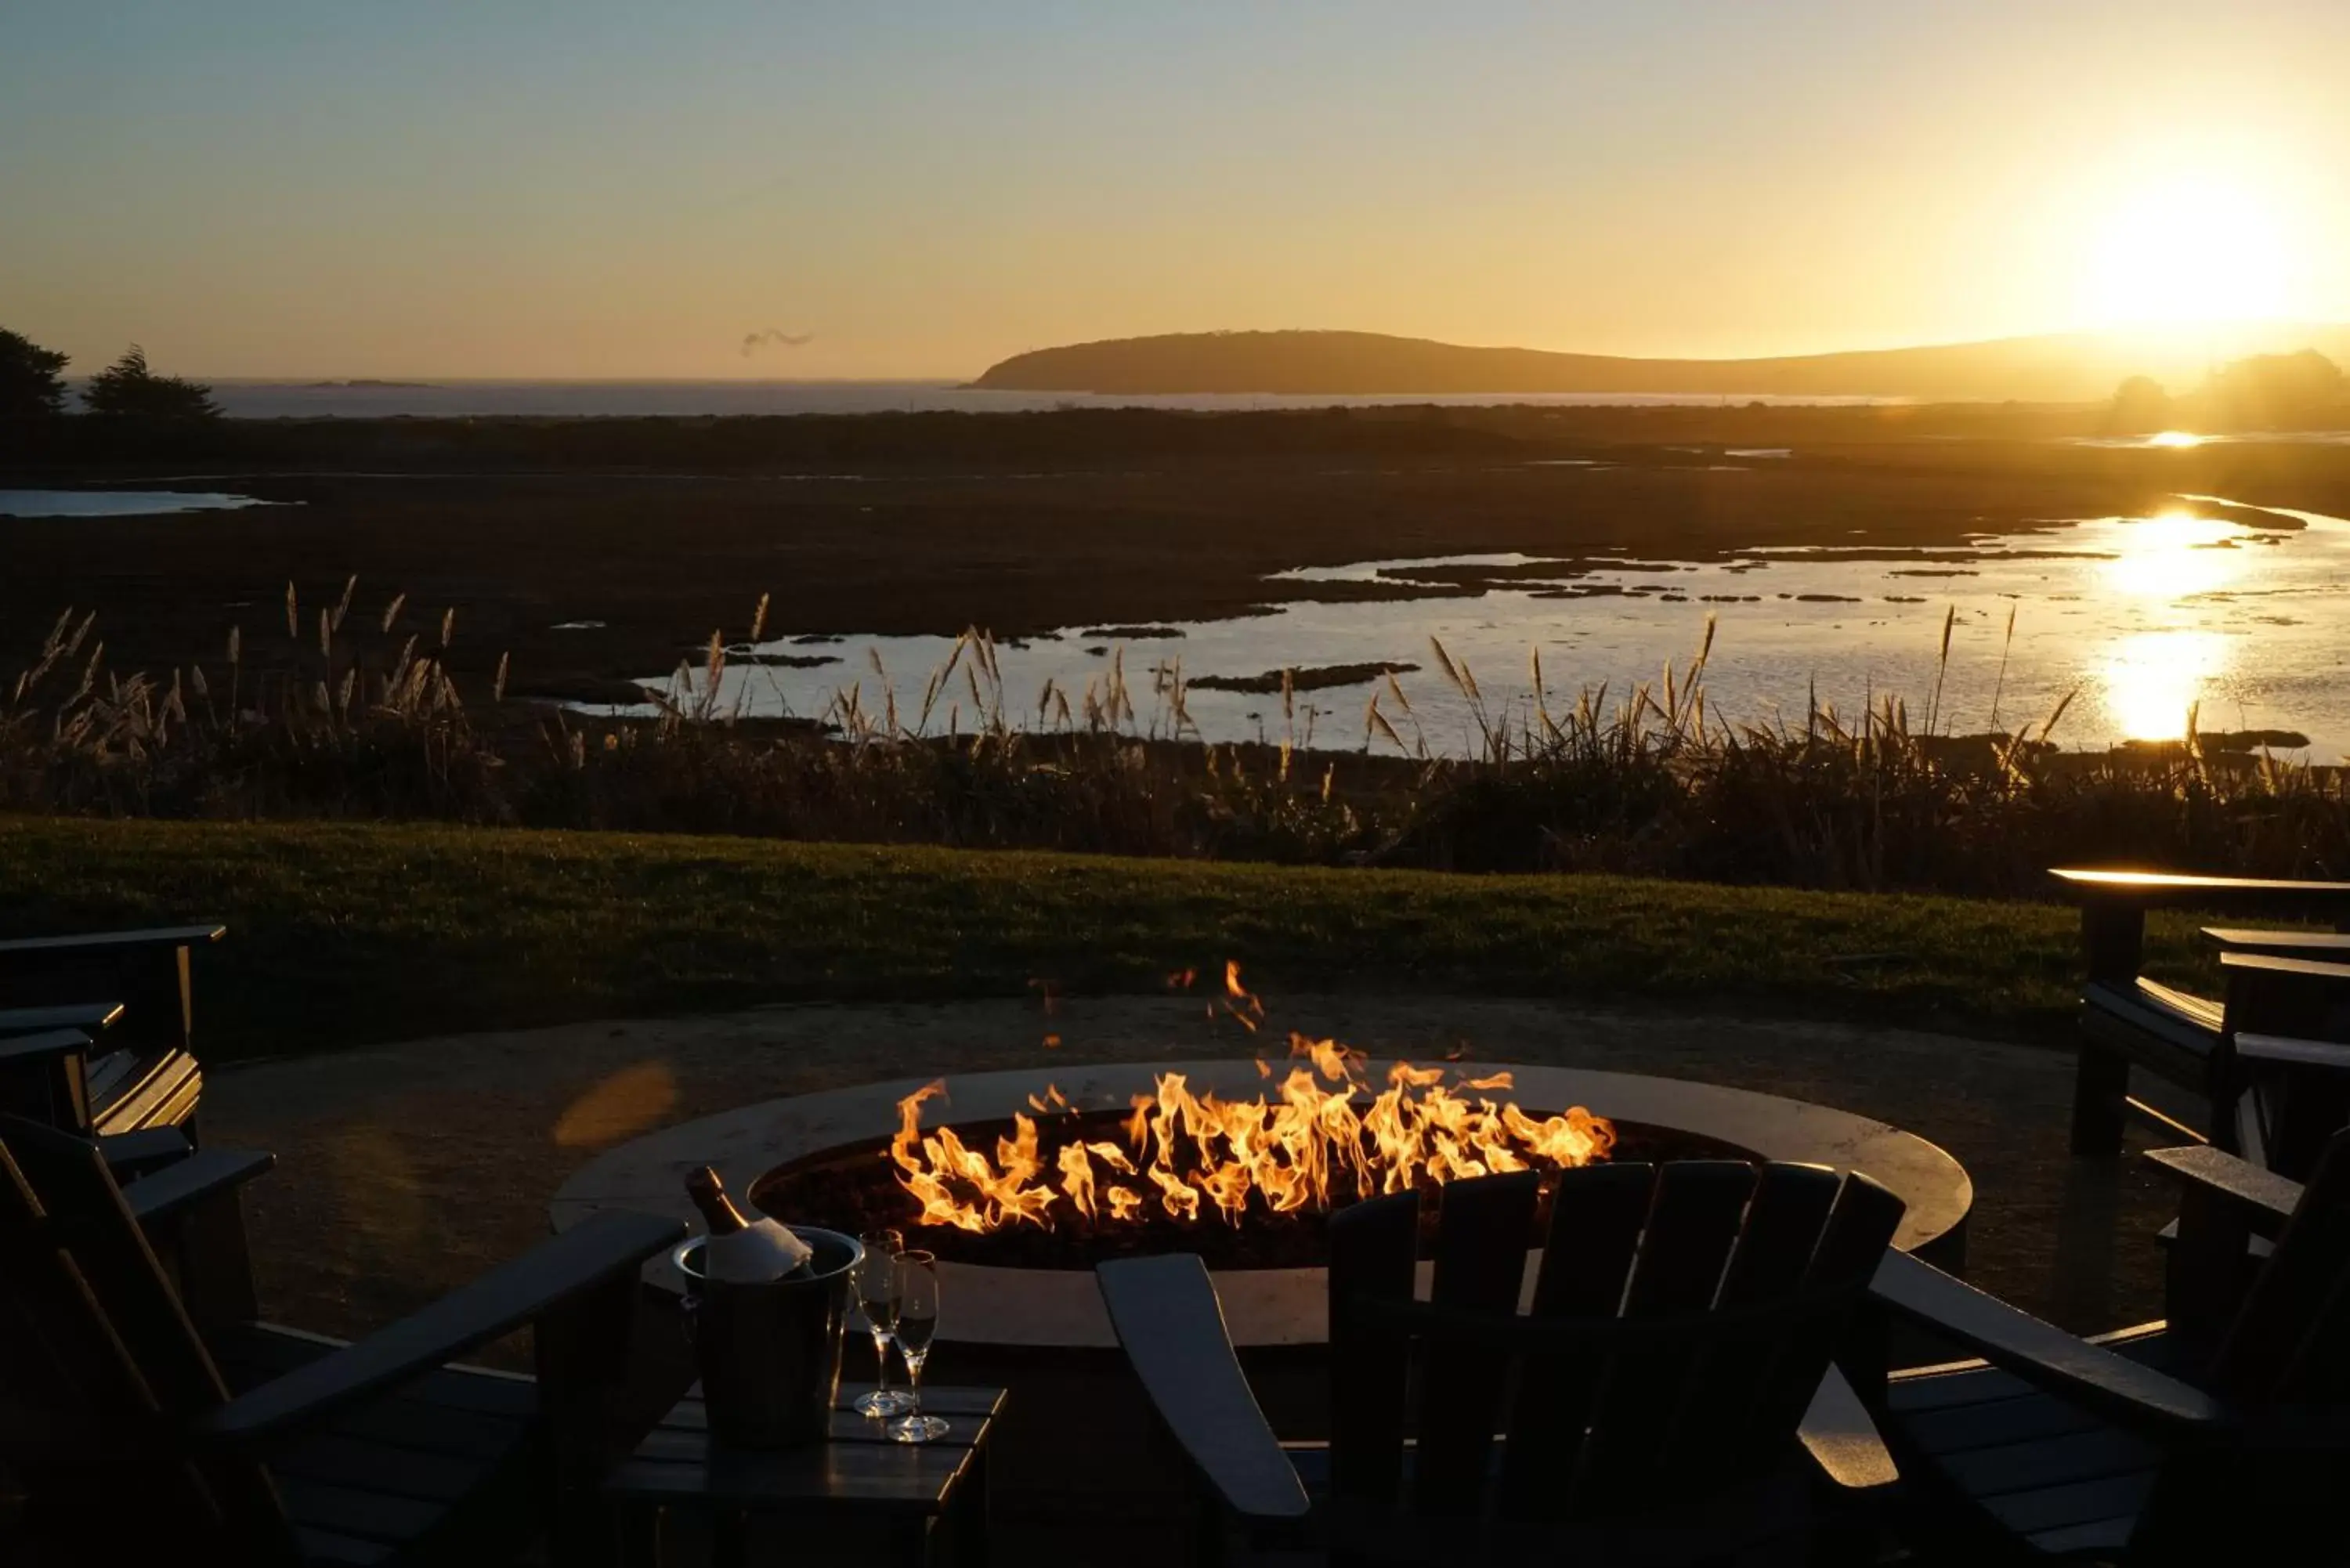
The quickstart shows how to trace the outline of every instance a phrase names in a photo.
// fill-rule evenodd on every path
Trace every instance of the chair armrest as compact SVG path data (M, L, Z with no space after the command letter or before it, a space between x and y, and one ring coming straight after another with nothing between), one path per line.
M2350 963L2319 961L2313 959L2234 951L2221 953L2220 963L2226 981L2225 1026L2231 1035L2252 1033L2311 1039L2340 1039L2350 1033Z
M1863 1402L1841 1371L1832 1364L1799 1424L1797 1436L1812 1460L1829 1481L1846 1491L1860 1492L1892 1486L1900 1479L1896 1462Z
M276 1157L269 1152L207 1149L189 1155L158 1171L133 1181L122 1189L123 1200L142 1226L162 1223L211 1197L234 1189L272 1169Z
M57 1059L86 1052L93 1043L88 1035L78 1029L58 1029L37 1033L8 1037L0 1030L0 1067Z
M2050 1392L2077 1400L2122 1425L2158 1437L2214 1426L2228 1417L2223 1403L2183 1382L2076 1337L1971 1287L1907 1254L1889 1251L1869 1286L1870 1301L1964 1346L1971 1353Z
M2181 1182L2238 1211L2255 1231L2271 1235L2289 1219L2302 1198L2303 1185L2235 1156L2205 1145L2149 1150L2145 1157Z
M78 1030L93 1035L108 1029L120 1020L126 1009L120 1002L99 1002L0 1010L0 1037L47 1033L59 1030Z
M2259 1260L2287 1228L2303 1195L2303 1185L2259 1165L2205 1145L2148 1151L2147 1158L2179 1183L2178 1213L2166 1266L2165 1299L2171 1332L2190 1355L2207 1355L2215 1351L2244 1307Z
M2073 902L2126 905L2143 909L2187 907L2208 909L2240 908L2299 908L2350 915L2350 883L2223 877L2122 870L2051 868L2060 888Z
M227 927L214 921L185 926L0 940L0 969L21 968L24 964L67 960L77 961L152 949L173 949L214 943L225 937Z
M236 1443L258 1440L308 1424L368 1396L441 1365L546 1315L577 1296L631 1272L688 1234L683 1220L605 1210L402 1321L248 1392L207 1414L193 1428L200 1436Z
M2350 961L2350 934L2301 929L2265 929L2242 928L2206 927L2200 935L2222 949L2231 951L2285 957L2301 957L2330 961Z
M97 1140L100 1152L119 1183L128 1183L180 1160L192 1152L192 1145L184 1132L174 1127L155 1127L125 1133L100 1136Z
M2342 1070L2350 1068L2350 1044L2309 1040L2272 1034L2241 1033L2234 1037L2233 1050L2239 1059Z
M1227 1508L1243 1521L1267 1524L1296 1523L1312 1511L1306 1490L1259 1407L1232 1350L1211 1280L1196 1254L1171 1254L1105 1262L1096 1269L1097 1283L1117 1334L1159 1417Z
M2221 969L2231 976L2241 973L2300 979L2322 983L2350 982L2350 961L2325 961L2319 959L2256 952L2229 951L2220 955Z

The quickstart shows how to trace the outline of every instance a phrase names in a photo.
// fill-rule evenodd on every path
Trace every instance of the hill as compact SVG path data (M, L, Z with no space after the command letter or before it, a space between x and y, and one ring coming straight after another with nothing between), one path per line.
M2350 347L2350 327L2277 327L2168 342L2109 334L2054 335L1950 345L1748 359L1639 358L1507 348L1477 348L1364 332L1305 330L1195 333L1107 340L1026 352L992 366L973 385L987 389L1140 394L1274 393L1307 395L1523 393L1720 395L1725 397L1868 397L1939 401L2085 402L2106 399L2126 375L2147 374L2180 391L2195 384L2218 358L2314 346L2339 359Z

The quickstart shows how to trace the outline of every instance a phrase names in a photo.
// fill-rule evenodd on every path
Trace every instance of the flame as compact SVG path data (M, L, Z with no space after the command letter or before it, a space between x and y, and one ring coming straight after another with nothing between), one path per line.
M1263 1001L1242 984L1240 966L1237 961L1227 961L1225 973L1225 994L1220 1001L1225 1012L1252 1033L1256 1033L1265 1016L1265 1009Z
M1035 1118L1016 1113L1011 1136L996 1138L993 1157L967 1146L951 1127L922 1128L922 1106L945 1093L943 1082L930 1084L899 1102L900 1127L889 1147L898 1179L920 1208L914 1222L982 1232L1024 1224L1090 1226L1130 1222L1153 1208L1177 1221L1239 1224L1253 1209L1282 1215L1492 1173L1579 1166L1607 1158L1616 1139L1612 1124L1579 1106L1540 1119L1510 1100L1489 1097L1513 1086L1507 1072L1446 1084L1447 1070L1397 1063L1379 1089L1364 1081L1365 1056L1330 1041L1292 1036L1291 1055L1299 1061L1277 1082L1275 1096L1232 1102L1192 1091L1181 1073L1159 1074L1151 1093L1135 1095L1123 1127L1125 1143L1072 1138L1045 1154ZM1050 1086L1029 1104L1047 1116L1067 1116L1076 1107ZM1250 1002L1233 970L1227 989Z
M1062 1187L1071 1204L1083 1218L1088 1220L1095 1220L1097 1212L1094 1198L1095 1181L1087 1148L1081 1143L1072 1143L1063 1147L1055 1162L1062 1175Z

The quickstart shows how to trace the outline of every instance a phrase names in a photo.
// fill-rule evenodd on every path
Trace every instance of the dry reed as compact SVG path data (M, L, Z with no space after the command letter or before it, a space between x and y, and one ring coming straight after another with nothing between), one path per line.
M232 627L222 670L192 662L160 679L109 670L93 613L63 614L0 704L0 810L121 815L396 818L1321 862L1403 864L1479 871L1588 869L1802 886L2028 894L2054 861L2134 862L2246 875L2350 875L2350 802L2340 770L2210 753L2194 725L2178 746L2106 754L2060 753L2052 741L2071 698L2011 734L1947 736L1939 673L1918 728L1898 696L1876 693L1849 717L1811 697L1800 722L1731 725L1710 711L1704 682L1714 628L1690 659L1626 692L1554 691L1536 654L1523 699L1500 698L1440 642L1430 653L1469 717L1469 755L1440 756L1392 673L1367 698L1359 751L1305 759L1322 713L1284 679L1278 730L1255 745L1203 745L1177 658L1130 681L1121 648L1079 692L1048 680L1031 703L1007 691L993 637L969 628L905 709L877 657L878 700L852 683L809 720L785 724L749 718L759 667L735 663L722 631L630 720L505 705L506 659L481 691L496 720L475 718L447 664L456 610L422 635L408 629L405 596L352 621L355 579L305 635L296 589L286 592L286 644L262 656ZM764 598L751 618L751 641L765 632Z

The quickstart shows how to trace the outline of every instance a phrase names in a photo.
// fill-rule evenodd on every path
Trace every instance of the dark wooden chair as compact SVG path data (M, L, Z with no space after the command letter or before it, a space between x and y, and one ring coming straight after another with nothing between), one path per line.
M1887 1256L1870 1292L1871 1309L1918 1324L1983 1359L1880 1376L1846 1363L1898 1462L1923 1541L1942 1541L1962 1563L2086 1558L2126 1564L2350 1563L2339 1528L2338 1481L2350 1448L2350 1133L2334 1138L2306 1188L2207 1146L2156 1151L2149 1157L2183 1185L2182 1219L2170 1262L2170 1320L2094 1340L2078 1339L1904 1255ZM2273 1251L2253 1271L2245 1242L2253 1234L2276 1238Z
M619 1212L600 1214L401 1322L351 1344L258 1322L237 1189L273 1164L269 1156L205 1149L120 1186L95 1144L20 1118L0 1116L0 1464L26 1490L34 1546L69 1563L401 1563L505 1561L548 1532L559 1560L608 1547L596 1483L641 1433L619 1419L640 1264L685 1235L681 1221ZM448 1364L456 1357L527 1325L533 1331L537 1378Z
M2272 1047L2271 1040L2350 1044L2350 936L2308 930L2276 932L2213 926L2205 934L2222 947L2228 994L2211 999L2159 983L2142 975L2146 914L2153 909L2184 908L2350 921L2350 884L2240 879L2139 872L2059 869L2051 874L2080 908L2086 975L2078 1014L2079 1051L2071 1135L2074 1154L2109 1158L2119 1154L2126 1118L2135 1112L2174 1133L2206 1140L2294 1175L2305 1174L2326 1137L2350 1118L2350 1079L2334 1073L2324 1053ZM2133 1066L2198 1095L2208 1107L2198 1126L2180 1121L2130 1095Z
M193 1143L203 1078L193 1044L192 952L222 940L227 928L215 922L180 927L0 941L0 1102L3 1109L88 1136L105 1137L161 1127L179 1128ZM99 1044L62 1043L65 1030L80 1031Z
M1905 1206L1878 1185L1816 1167L1697 1161L1590 1167L1558 1176L1530 1298L1523 1286L1539 1199L1537 1177L1524 1172L1447 1185L1437 1206L1429 1296L1414 1297L1424 1218L1419 1197L1408 1193L1356 1203L1330 1220L1328 1444L1283 1446L1266 1424L1226 1338L1211 1281L1193 1255L1109 1262L1096 1272L1119 1340L1159 1415L1250 1550L1311 1549L1339 1562L1658 1563L1722 1560L1760 1546L1801 1550L1814 1522L1816 1475L1795 1434Z

